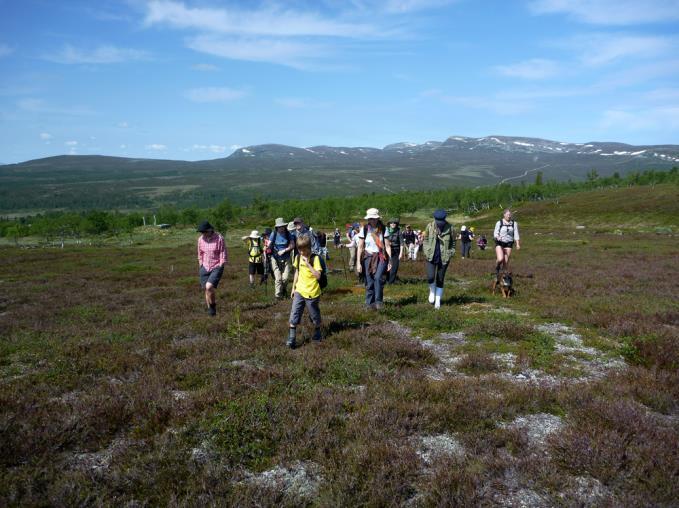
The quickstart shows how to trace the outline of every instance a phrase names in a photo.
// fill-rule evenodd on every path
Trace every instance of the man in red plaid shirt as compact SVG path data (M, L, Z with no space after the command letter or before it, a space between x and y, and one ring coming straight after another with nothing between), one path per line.
M216 316L216 300L215 289L218 285L223 273L224 265L228 260L227 250L222 235L215 232L213 226L207 221L203 221L198 227L197 231L202 233L197 242L197 250L199 267L200 282L205 291L205 298L208 310L208 314L211 316Z

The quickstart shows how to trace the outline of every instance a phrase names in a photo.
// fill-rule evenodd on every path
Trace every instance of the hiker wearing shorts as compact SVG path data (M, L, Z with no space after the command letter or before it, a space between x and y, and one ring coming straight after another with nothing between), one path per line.
M288 230L288 225L283 218L277 218L275 222L275 226L269 241L272 252L272 256L271 265L273 270L275 282L275 296L278 300L285 298L287 291L287 284L289 279L291 268L291 254L294 249L294 244L291 233Z
M257 230L253 230L249 236L242 237L242 240L246 242L246 246L248 254L248 263L249 285L252 290L255 286L255 274L259 274L261 279L264 275L263 248L262 240Z
M391 269L391 246L389 240L385 236L385 225L381 222L378 209L370 207L367 211L365 219L369 222L361 229L358 235L359 239L357 253L356 270L359 274L363 273L365 278L365 308L379 310L383 308L383 286L382 277L385 272Z
M455 238L453 226L446 221L446 212L442 209L437 209L433 215L433 221L427 225L424 231L423 247L424 253L427 263L427 277L429 285L429 303L434 304L436 310L440 308L444 285L444 280L448 265L455 252Z
M205 290L205 299L207 306L207 311L210 316L216 316L216 298L215 291L223 274L224 265L228 260L228 253L222 235L215 232L213 226L207 221L203 221L196 230L202 234L197 241L197 249L199 268L199 275L201 287Z
M520 250L520 239L518 225L512 218L512 214L509 209L505 209L503 213L503 217L496 223L494 231L496 258L496 266L495 271L497 276L501 269L507 269L512 250L515 244L517 250Z
M291 294L292 302L289 323L289 331L286 345L293 350L296 346L296 327L300 324L305 307L308 311L310 318L315 328L314 334L312 338L315 343L319 343L322 339L321 332L321 316L319 304L321 293L320 281L322 272L320 256L311 253L311 239L309 235L301 235L297 241L298 254L295 259L295 274Z

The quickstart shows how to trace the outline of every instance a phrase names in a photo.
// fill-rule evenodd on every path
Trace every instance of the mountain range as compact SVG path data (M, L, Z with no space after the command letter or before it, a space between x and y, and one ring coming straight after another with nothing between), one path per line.
M568 143L535 138L498 136L475 138L454 136L442 141L431 141L420 144L401 142L388 145L383 148L315 146L304 148L275 144L265 144L240 148L226 158L195 162L98 156L59 156L0 166L0 209L3 213L34 210L100 208L137 209L150 208L165 204L210 206L226 198L242 203L255 198L304 198L328 195L340 196L374 192L381 193L416 189L420 190L456 186L474 186L534 180L536 171L542 171L544 180L583 179L592 169L602 176L644 169L668 169L679 164L679 145L654 145L636 146L611 142Z

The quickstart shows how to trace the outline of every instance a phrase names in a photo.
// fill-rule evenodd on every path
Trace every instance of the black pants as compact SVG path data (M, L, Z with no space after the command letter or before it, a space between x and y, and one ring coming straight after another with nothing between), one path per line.
M463 241L461 242L462 248L462 257L466 258L470 257L471 241L467 242Z
M444 263L440 262L436 264L427 261L427 273L428 283L431 284L435 282L437 288L443 288L444 284L444 280L446 271L448 267L448 263Z
M400 261L399 254L401 249L397 249L395 253L393 251L391 258L391 269L388 273L387 278L387 284L391 284L395 283L399 266Z

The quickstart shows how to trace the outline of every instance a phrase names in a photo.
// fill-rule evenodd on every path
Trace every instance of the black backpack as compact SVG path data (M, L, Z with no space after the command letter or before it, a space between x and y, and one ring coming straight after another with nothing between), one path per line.
M321 268L320 272L321 276L319 280L319 285L322 290L326 288L328 284L327 274L325 269L324 264L319 257ZM300 256L297 256L296 263L296 267L298 272L300 267ZM310 263L313 267L314 258L319 256L312 254L310 258Z

